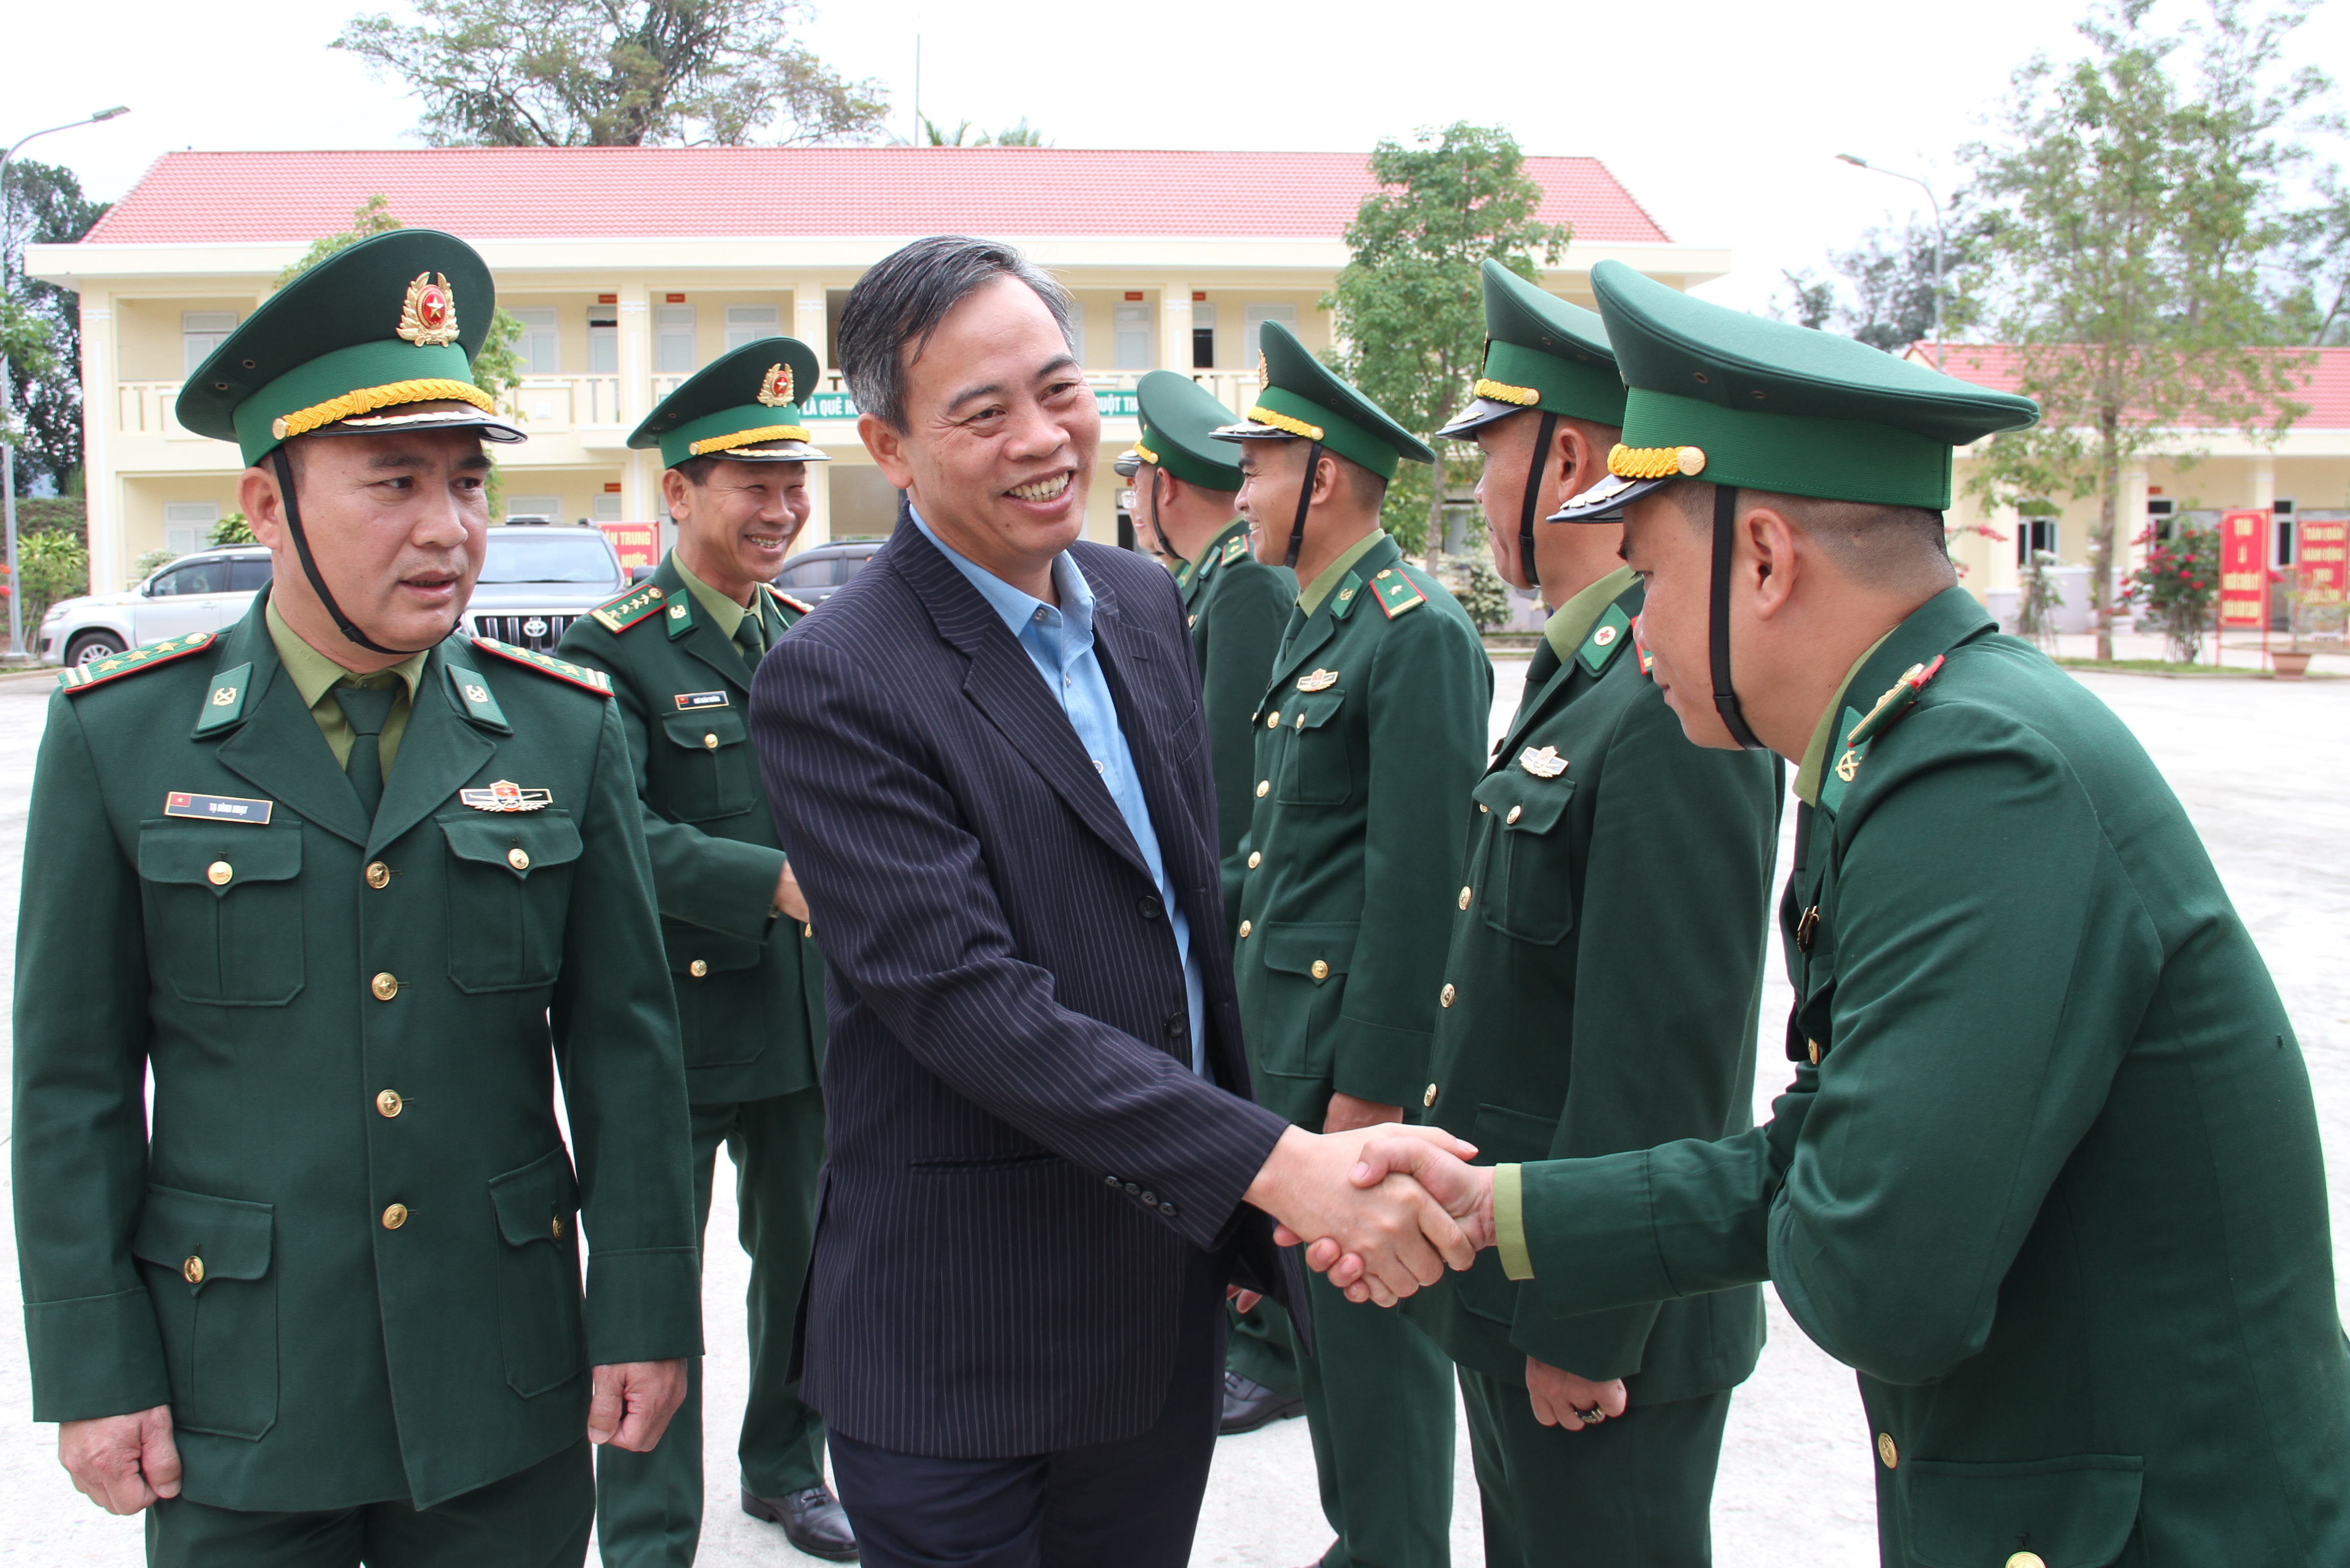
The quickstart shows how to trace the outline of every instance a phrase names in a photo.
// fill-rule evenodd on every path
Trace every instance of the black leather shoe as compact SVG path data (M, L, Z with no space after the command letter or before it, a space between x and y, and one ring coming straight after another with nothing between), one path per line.
M1224 1399L1219 1435L1232 1435L1253 1431L1274 1421L1297 1417L1304 1412L1304 1401L1301 1396L1284 1396L1229 1368L1224 1375Z
M742 1496L742 1510L752 1517L781 1525L792 1547L807 1555L833 1562L856 1562L859 1552L850 1523L842 1507L828 1488L820 1485L775 1499L759 1498L746 1491Z

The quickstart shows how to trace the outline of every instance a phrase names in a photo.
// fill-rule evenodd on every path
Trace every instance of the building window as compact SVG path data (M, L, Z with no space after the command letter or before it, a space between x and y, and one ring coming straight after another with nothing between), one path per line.
M523 329L517 346L525 375L551 376L560 373L559 342L556 310L551 307L523 307L510 310Z
M2297 521L2294 499L2280 497L2272 501L2273 545L2273 566L2282 568L2295 566L2297 559Z
M513 495L505 499L505 520L511 523L525 518L539 519L550 522L559 522L562 506L561 497L556 495Z
M1257 302L1244 306L1244 317L1242 368L1251 371L1255 370L1257 358L1261 352L1260 333L1262 323L1268 320L1279 321L1294 332L1297 322L1296 306L1293 303Z
M623 521L622 503L624 498L619 493L598 493L593 499L593 520L598 523Z
M183 376L192 376L200 365L238 325L239 317L235 312L182 312Z
M591 375L618 375L617 313L614 307L607 306L589 306L588 320L588 371Z
M2148 524L2157 541L2167 542L2176 535L2175 501L2168 498L2154 497L2147 500L2147 506Z
M731 351L761 338L780 335L780 311L776 305L728 305L725 316L725 348Z
M1214 304L1195 300L1191 306L1192 368L1196 369L1212 369L1216 365L1215 348L1216 308Z
M655 307L655 373L662 375L689 375L696 367L695 346L695 307L690 305L664 305Z
M2058 518L2052 515L2026 514L2019 515L2016 534L2018 567L2032 566L2038 554L2043 552L2053 556L2058 556Z
M1150 307L1147 303L1120 303L1114 306L1114 348L1113 368L1119 369L1149 369L1153 364Z
M189 554L208 545L213 526L217 524L221 515L218 504L211 503L166 503L164 509L164 548L175 556Z

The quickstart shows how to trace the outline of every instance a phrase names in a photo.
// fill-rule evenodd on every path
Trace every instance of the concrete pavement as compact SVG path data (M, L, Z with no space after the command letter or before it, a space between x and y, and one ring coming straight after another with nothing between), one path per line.
M2131 723L2180 794L2283 991L2315 1084L2335 1214L2350 1215L2350 683L2089 675L2083 681ZM1869 1444L1850 1376L1806 1341L1773 1303L1770 1348L1734 1403L1714 1511L1718 1562L1727 1568L1799 1561L1816 1568L1863 1568L1876 1560ZM130 1566L142 1561L139 1522L106 1517L74 1492L54 1459L54 1428L31 1424L12 1230L0 1223L0 1536L12 1561ZM1194 1563L1290 1568L1313 1562L1326 1542L1302 1420L1221 1442L1193 1554ZM729 1454L745 1376L742 1318L748 1264L729 1240L734 1230L732 1199L723 1180L712 1213L706 1294L711 1474L702 1563L717 1565L803 1563L775 1530L741 1515ZM0 680L0 1006L11 995L16 894L31 770L49 689L47 681ZM1758 1114L1785 1081L1778 1035L1789 998L1773 960L1756 1090ZM1459 1459L1454 1557L1465 1568L1482 1561L1475 1492L1464 1448ZM1507 659L1497 666L1495 733L1515 704L1524 663ZM2337 1231L2337 1280L2350 1257Z

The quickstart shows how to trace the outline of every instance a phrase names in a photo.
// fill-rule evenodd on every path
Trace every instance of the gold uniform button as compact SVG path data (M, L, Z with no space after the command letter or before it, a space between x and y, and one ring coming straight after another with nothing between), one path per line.
M1243 919L1238 929L1238 934L1243 939L1248 938L1252 934L1253 925L1251 921Z
M1423 1108L1431 1108L1436 1102L1439 1095L1439 1089L1436 1084L1431 1083L1426 1089L1423 1098Z
M1887 1469L1898 1469L1898 1453L1895 1441L1888 1433L1880 1432L1877 1438L1877 1456Z
M1481 814L1489 814L1490 810L1490 806L1483 803L1480 803L1479 807Z
M387 1207L383 1211L380 1220L381 1226L388 1231L396 1231L405 1224L409 1217L409 1211L403 1204L396 1202Z
M1330 971L1326 961L1317 958L1311 965L1309 972L1312 978L1317 981L1326 979Z
M707 961L700 959L691 960L689 965L689 974L697 979L706 977L709 968Z
M563 1219L559 1214L552 1218L550 1223L550 1231L553 1238L559 1241L563 1238L565 1231L565 1226Z
M1252 851L1247 862L1248 868L1253 869L1257 868L1261 863L1262 858L1261 852Z
M224 859L212 863L206 870L207 880L215 887L224 886L230 882L234 875L233 867Z
M506 859L509 865L517 872L527 871L531 863L529 856L524 849L517 846L507 852Z
M1821 1048L1815 1040L1806 1040L1806 1046L1810 1064L1816 1066L1820 1063L1822 1055Z
M2045 1561L2038 1554L2028 1551L2013 1553L2006 1560L2005 1568L2046 1568Z
M1266 722L1268 729L1277 729L1281 722L1281 715L1277 710L1268 712Z
M1261 781L1256 787L1255 794L1257 797L1262 798L1269 793L1270 785L1269 781Z
M394 999L400 987L400 982L394 975L388 971L376 973L370 982L370 992L378 1001L388 1002Z
M702 742L706 749L714 751L719 743L718 737L712 732L705 732Z
M375 1106L380 1115L386 1118L397 1117L404 1107L404 1099L397 1091L387 1088L380 1091L375 1099Z
M1471 888L1464 886L1459 894L1458 902L1458 908L1464 912L1469 909L1471 901L1472 892Z
M1505 818L1505 823L1513 825L1519 820L1523 814L1523 805L1513 805L1510 810Z
M1457 994L1455 984L1448 981L1443 987L1440 995L1440 1006L1447 1008L1452 1005Z
M369 863L364 874L365 879L370 888L380 890L388 886L391 873L387 865L380 860Z
M201 1284L205 1277L205 1267L201 1256L191 1255L184 1261L181 1271L186 1282L192 1285Z

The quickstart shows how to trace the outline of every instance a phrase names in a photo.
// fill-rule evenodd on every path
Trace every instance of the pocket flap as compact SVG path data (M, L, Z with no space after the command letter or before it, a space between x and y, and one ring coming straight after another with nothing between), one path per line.
M739 711L731 708L689 711L662 716L663 726L671 743L693 751L714 750L736 744L747 740L747 731Z
M436 817L453 855L462 859L500 867L525 877L531 870L575 861L582 852L582 842L574 820L558 807L534 813L494 813L467 810ZM518 847L527 858L518 867L511 857Z
M492 1179L489 1188L503 1237L511 1246L559 1239L555 1221L561 1220L567 1231L577 1207L577 1187L565 1150L558 1147L533 1163Z
M753 968L761 962L767 950L763 944L664 917L661 934L671 972L697 978L693 966L701 963L704 973L727 972Z
M2139 1457L2092 1455L2016 1462L1905 1461L1913 1558L1931 1568L1967 1568L2006 1562L2017 1551L2033 1552L2049 1568L2103 1568L2121 1554L2138 1516L2143 1462Z
M1468 1138L1478 1147L1477 1162L1482 1165L1547 1160L1556 1134L1556 1120L1487 1104L1479 1106Z
M267 1272L272 1260L273 1205L226 1199L151 1184L131 1245L136 1258L179 1271L192 1256L203 1260L203 1278L259 1279Z
M1258 934L1264 944L1264 962L1272 969L1319 978L1347 973L1358 928L1356 922L1300 922L1265 925ZM1323 976L1314 976L1314 965L1318 961L1326 966Z
M301 833L298 827L256 829L253 827L147 821L140 827L138 853L139 874L148 882L204 885L224 895L241 882L288 880L299 875L301 862ZM223 863L231 868L227 881L214 883L211 867Z
M1555 826L1575 788L1572 779L1542 779L1527 774L1513 762L1482 779L1471 793L1474 799L1496 816L1504 831L1544 833Z
M1346 694L1343 688L1311 693L1292 693L1288 701L1282 704L1289 725L1301 730L1315 730L1328 724L1340 712Z

